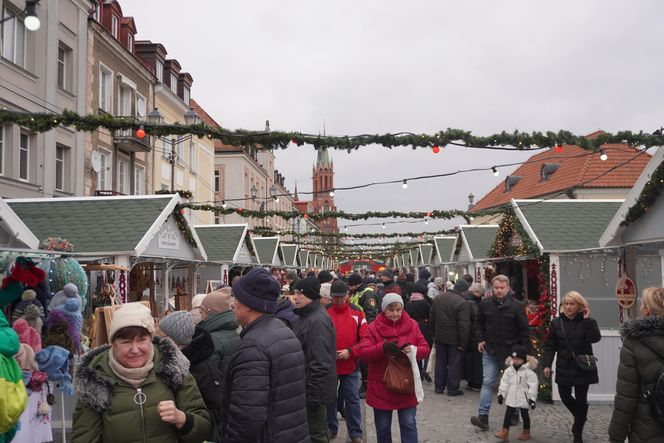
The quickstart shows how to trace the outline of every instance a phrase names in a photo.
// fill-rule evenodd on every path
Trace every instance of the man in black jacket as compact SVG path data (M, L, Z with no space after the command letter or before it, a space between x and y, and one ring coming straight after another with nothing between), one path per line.
M478 344L478 351L483 353L482 359L483 367L483 379L480 397L479 415L471 418L471 423L485 431L489 428L488 417L495 386L498 381L499 373L505 366L505 360L509 355L513 344L520 344L530 350L528 323L524 305L508 295L510 289L508 276L498 275L492 279L492 288L493 296L485 299L480 302L476 326L476 332Z
M300 320L295 324L294 331L301 344L305 357L306 391L307 413L311 443L329 442L327 419L327 404L335 402L337 385L336 370L336 337L332 320L319 302L320 296L320 283L316 277L308 277L296 283L294 296L296 307L295 313L300 316Z
M276 310L280 287L278 282L264 268L255 268L239 280L233 288L236 318L243 326L240 345L229 361L224 382L224 394L222 404L222 421L221 432L215 436L215 441L232 442L251 442L272 443L309 442L306 408L305 373L304 357L300 343L291 330L281 321L270 314Z

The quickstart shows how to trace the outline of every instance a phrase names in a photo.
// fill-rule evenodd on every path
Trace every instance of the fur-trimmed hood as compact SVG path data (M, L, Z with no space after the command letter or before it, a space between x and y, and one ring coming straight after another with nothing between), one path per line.
M626 321L620 328L620 332L623 339L628 338L635 338L656 336L660 336L664 335L664 317L647 317L644 318Z
M532 370L536 370L539 364L538 360L533 356L527 354L526 359L526 360L523 366L526 366ZM506 366L511 366L512 364L512 357L507 357L505 361Z
M107 409L112 400L115 385L119 380L110 369L108 361L111 345L104 345L90 351L83 356L77 369L74 381L74 386L80 401L97 412L101 412ZM188 374L190 365L189 361L175 345L170 340L160 337L154 337L152 342L155 348L154 357L154 372L166 386L175 391L183 385L185 378Z
M199 327L196 327L194 335L190 344L183 348L182 352L190 362L192 367L205 360L214 354L215 349L213 340L209 332Z

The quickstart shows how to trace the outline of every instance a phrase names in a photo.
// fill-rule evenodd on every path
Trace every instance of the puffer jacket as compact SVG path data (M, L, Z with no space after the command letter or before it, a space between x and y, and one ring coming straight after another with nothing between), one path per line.
M317 299L306 306L295 310L300 317L294 328L295 334L301 344L305 359L306 389L308 404L326 404L336 400L336 337L332 321L325 308L321 306Z
M214 441L228 443L250 442L273 443L298 443L309 442L309 435L306 410L305 376L304 357L300 343L291 330L280 320L271 315L265 315L246 326L241 333L241 343L229 362L227 376L224 381L224 394L222 404L222 434L216 436Z
M548 339L544 346L543 368L551 367L555 354L558 354L556 362L555 379L556 383L563 386L573 386L594 384L598 383L598 371L582 371L577 368L574 357L565 340L561 327L561 321L564 326L566 334L573 351L577 354L593 354L592 344L600 341L601 335L596 321L592 318L584 319L582 313L578 313L572 320L563 314L551 322Z
M470 315L470 323L471 321L470 334L467 349L470 350L477 351L477 340L476 327L477 321L479 314L479 303L481 302L482 298L476 296L470 293L465 296L466 303L468 304Z
M224 312L211 315L206 319L202 321L197 325L209 332L212 337L214 344L216 353L219 359L222 377L224 377L227 365L230 358L239 345L240 339L237 332L237 323L233 310L229 310Z
M492 356L502 360L509 356L513 344L520 344L530 349L529 327L524 305L517 300L508 295L501 303L493 296L482 300L479 305L479 311L475 327L477 342L486 342L486 351Z
M527 356L526 361L517 370L513 365L512 357L508 357L505 362L506 368L501 379L498 391L498 395L502 395L506 405L515 408L529 408L529 400L536 401L537 397L539 383L537 374L534 372L538 365L537 359L532 356Z
M450 290L443 293L434 300L431 311L430 318L434 331L434 338L435 342L447 345L459 346L464 349L468 343L470 331L470 309L462 294L456 291Z
M664 427L654 419L650 412L650 404L640 398L645 390L653 386L664 363L664 317L648 317L646 318L627 321L621 327L621 335L624 340L620 355L620 362L618 368L614 408L609 428L609 438L611 442L623 442L627 437L630 442L653 443L664 441Z
M221 420L221 403L223 391L221 371L219 368L219 360L216 354L213 341L209 333L202 328L196 327L194 335L190 343L182 349L182 353L186 356L190 363L190 371L196 381L198 387L207 408L212 423L213 431L213 435L217 435Z
M417 406L418 402L415 393L405 394L397 393L387 390L383 379L388 362L388 357L383 351L383 342L396 342L399 347L409 343L417 347L416 359L422 361L428 354L430 349L417 324L404 310L401 317L395 322L388 320L384 313L379 314L374 322L370 324L365 335L360 342L360 359L368 364L366 402L371 407L383 410L397 410Z
M195 380L189 372L189 361L170 340L155 336L153 340L154 350L154 367L139 388L145 396L145 402L141 407L134 400L138 390L117 377L109 366L110 344L92 350L85 354L77 370L74 385L78 398L73 417L73 442L88 443L94 442L153 443L182 442L199 443L212 436L210 419ZM174 425L162 421L157 410L158 402L172 400L187 416L184 427L178 431Z

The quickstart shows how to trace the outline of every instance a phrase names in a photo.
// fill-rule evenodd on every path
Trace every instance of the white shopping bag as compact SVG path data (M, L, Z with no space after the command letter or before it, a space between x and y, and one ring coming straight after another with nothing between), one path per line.
M407 354L410 362L413 375L416 396L418 403L421 403L424 397L424 394L418 365L416 359L417 347L411 344L411 351Z
M431 350L428 359L427 366L425 370L428 375L433 379L435 378L435 370L436 352L436 348L435 346L431 346Z

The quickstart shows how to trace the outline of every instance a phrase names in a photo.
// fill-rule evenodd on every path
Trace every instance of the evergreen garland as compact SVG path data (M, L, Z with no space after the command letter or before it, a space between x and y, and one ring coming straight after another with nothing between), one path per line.
M539 256L540 252L536 245L531 239L514 213L512 209L506 209L498 229L496 237L490 250L490 257L499 257L532 256ZM515 235L522 241L517 247L510 244Z
M656 201L664 188L664 161L653 172L650 178L643 188L635 204L629 208L624 220L621 222L621 226L627 226L639 220Z

